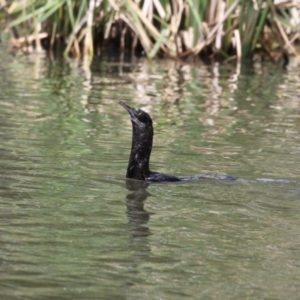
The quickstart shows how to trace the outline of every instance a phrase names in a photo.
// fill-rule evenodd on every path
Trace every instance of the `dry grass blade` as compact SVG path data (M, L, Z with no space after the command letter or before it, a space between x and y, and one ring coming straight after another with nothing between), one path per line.
M84 45L84 55L87 56L93 57L93 49L92 30L93 20L95 4L95 0L90 0L89 4L89 8L87 14L87 25L85 38Z
M144 15L140 9L135 2L128 0L128 2L127 3L129 8L134 15L138 16L138 17L146 27L149 31L152 36L156 39L159 37L159 33L157 29L154 26Z
M217 31L216 36L215 46L218 51L221 47L222 38L223 28L224 22L221 22L221 27L220 25ZM226 6L225 2L221 2L220 6L219 4L218 19L223 20L224 18L224 17Z
M150 52L152 48L152 43L141 23L137 16L133 14L129 14L125 15L124 13L125 18L122 19L127 23L129 27L134 28L134 31L139 38L141 43L142 44L144 49L147 54L150 53Z
M67 46L65 51L65 55L67 55L73 44L74 46L75 53L78 57L80 54L80 50L79 43L81 39L77 37L78 32L82 29L83 25L87 22L87 15L84 16L84 13L86 5L86 0L82 1L80 6L79 11L77 15L76 22L74 19L72 22L72 31L69 37ZM67 4L70 5L71 3Z
M287 50L291 52L291 53L299 58L300 58L300 56L290 42L282 26L277 17L275 7L272 1L268 0L268 2L271 8L272 17L275 24L278 32L280 36L279 40L283 51ZM284 44L280 41L283 40Z
M151 59L156 56L156 55L164 40L169 34L169 30L167 29L163 29L159 38L158 39L156 43L149 54L149 58Z
M240 34L239 30L235 29L234 31L234 35L236 44L236 49L238 62L242 61L241 60L242 54L242 50L241 43Z
M157 11L161 19L164 19L166 17L166 13L159 0L153 0L153 4Z
M238 4L239 2L239 0L235 0L235 1L226 12L223 17L223 18L219 20L219 21L209 33L205 41L202 42L195 46L191 51L193 54L197 54L202 50L205 45L211 43L218 29L222 24L227 17L232 13ZM187 52L183 54L183 56L191 54L189 53L191 52Z
M233 55L236 46L236 58L240 61L242 57L249 57L258 49L262 49L271 56L274 50L286 54L298 55L293 43L300 42L300 6L299 1L267 0L124 0L57 0L48 1L34 0L12 1L0 0L0 4L5 13L0 15L1 24L8 24L7 28L11 29L16 37L18 32L24 36L36 36L35 45L39 46L41 32L45 32L51 49L56 41L63 41L65 46L65 54L83 55L92 57L94 52L94 45L101 47L101 43L106 39L113 42L117 41L122 50L131 46L132 50L137 44L141 46L148 57L153 59L158 53L173 57L184 57L190 55L197 55L204 50L209 54L218 54L228 58ZM278 51L278 44L278 40L281 47Z

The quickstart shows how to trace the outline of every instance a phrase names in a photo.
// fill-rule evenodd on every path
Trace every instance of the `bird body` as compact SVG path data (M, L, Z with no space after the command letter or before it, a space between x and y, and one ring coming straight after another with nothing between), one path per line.
M136 109L120 101L119 104L125 108L131 117L132 127L132 143L128 166L127 169L126 178L140 180L150 182L167 182L190 181L201 179L237 180L234 176L221 175L199 175L187 177L183 176L176 176L168 175L157 172L151 172L149 168L150 157L152 149L154 132L153 129L152 120L148 113L140 109Z

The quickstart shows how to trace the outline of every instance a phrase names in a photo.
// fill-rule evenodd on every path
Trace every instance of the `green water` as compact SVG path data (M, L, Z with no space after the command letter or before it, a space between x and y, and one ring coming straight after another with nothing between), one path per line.
M300 299L300 172L299 168L300 158L300 79L298 68L285 70L279 65L243 66L236 80L236 65L182 64L170 61L121 60L107 56L94 62L89 71L80 62L46 58L42 56L16 57L0 48L0 299ZM148 110L154 120L155 136L150 169L176 175L192 175L202 173L231 174L248 180L242 182L201 181L182 184L151 185L145 190L129 191L124 180L131 143L131 126L128 114L117 104L120 100ZM256 182L255 178L288 179L289 183L277 182Z

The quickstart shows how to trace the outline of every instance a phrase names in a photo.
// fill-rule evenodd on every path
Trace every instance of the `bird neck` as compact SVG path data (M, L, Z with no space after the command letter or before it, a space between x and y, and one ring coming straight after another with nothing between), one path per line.
M145 180L150 175L149 164L152 147L153 141L153 130L152 126L147 126L140 128L133 124L132 137L132 143L131 152L128 165L126 177L139 180Z

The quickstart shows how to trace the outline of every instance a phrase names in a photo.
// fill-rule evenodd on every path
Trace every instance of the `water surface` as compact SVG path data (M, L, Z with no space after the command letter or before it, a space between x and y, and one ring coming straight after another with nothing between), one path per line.
M154 61L150 63L143 59L124 58L106 55L101 59L96 59L90 69L73 60L53 59L42 56L17 57L0 48L0 231L0 291L2 299L298 299L300 292L300 223L299 219L300 205L299 139L300 85L298 70L270 64L251 66L243 65L239 71L234 64L183 64L171 61ZM126 188L125 175L131 143L131 126L128 114L117 104L120 100L147 110L153 117L155 132L151 169L174 175L192 175L202 173L231 174L247 180L243 182L220 182L207 180L187 183L154 185L131 191ZM255 178L286 179L290 182L257 182Z

